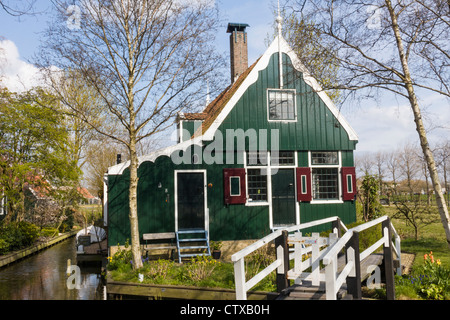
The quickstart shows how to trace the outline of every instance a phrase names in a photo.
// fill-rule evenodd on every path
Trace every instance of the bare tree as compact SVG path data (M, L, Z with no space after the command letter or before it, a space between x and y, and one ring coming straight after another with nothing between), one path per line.
M400 170L402 176L406 182L408 194L412 196L415 192L417 182L419 177L419 173L421 168L420 164L420 160L417 156L416 149L412 144L406 143L403 147L399 149L399 162L398 162Z
M385 153L381 151L378 151L375 153L374 160L377 171L379 187L380 195L384 194L383 193L383 180L385 176L384 174L386 157Z
M364 90L367 96L372 96L381 90L406 99L411 108L423 155L426 161L435 194L438 208L448 244L450 249L450 217L444 198L435 161L429 145L422 114L420 95L428 93L439 94L448 99L450 95L450 41L450 9L447 1L441 0L426 1L420 0L380 0L376 1L362 0L356 2L345 0L341 1L329 0L295 0L292 9L294 13L302 15L306 21L313 21L315 29L321 36L315 45L325 48L334 48L338 66L340 84L335 88L352 92ZM310 70L313 75L315 70Z
M106 132L97 126L75 105L69 105L75 113L99 132L124 145L128 150L130 175L129 192L129 216L131 228L131 246L135 268L141 267L140 246L137 210L138 161L137 146L139 142L171 126L171 120L180 110L187 111L203 106L206 93L205 80L210 79L211 94L217 88L215 84L226 74L220 70L223 60L216 52L214 45L215 35L219 26L217 10L212 1L200 0L190 2L179 0L110 0L106 1L86 0L78 1L76 7L72 3L54 0L59 11L58 20L50 26L41 57L49 59L43 61L42 66L53 65L64 71L51 78L58 81L71 81L69 70L75 70L101 97L103 107L117 119L126 135L117 135Z
M439 146L438 147L436 151L436 156L438 159L438 163L441 170L444 181L444 183L447 199L447 206L449 205L450 199L448 175L448 171L450 168L450 141L448 140L444 142Z
M27 14L33 14L33 8L35 4L35 0L21 0L17 1L17 0L12 1L4 0L0 0L0 6L4 11L13 16L21 16Z

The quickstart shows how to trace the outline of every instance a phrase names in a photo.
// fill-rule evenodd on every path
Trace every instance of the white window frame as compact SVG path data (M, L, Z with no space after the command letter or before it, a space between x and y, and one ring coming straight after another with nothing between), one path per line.
M297 99L296 90L294 89L287 89L271 88L267 88L266 91L267 112L267 118L269 122L297 122L298 117L297 112ZM269 93L270 91L291 92L293 93L294 101L294 119L270 119L270 104Z
M245 151L243 152L244 158L244 164L246 180L245 181L246 193L247 193L246 197L246 201L245 205L248 206L269 206L271 202L270 199L271 193L271 189L269 186L271 182L270 175L271 177L270 170L270 154L271 153L267 152L267 165L248 165L247 160L247 156L249 152ZM250 170L254 169L267 170L267 200L265 201L249 201L250 197L248 186L248 172L249 168Z
M326 200L318 200L312 199L310 203L313 204L331 204L344 203L343 199L342 184L342 180L340 172L341 172L342 166L342 155L341 151L323 151L326 152L337 152L338 154L338 164L312 164L312 151L308 151L308 165L311 169L318 168L337 168L337 177L338 191L337 189L338 195L338 199ZM312 169L311 171L311 180L312 178ZM313 193L312 196L313 197Z
M267 165L261 165L259 166L253 165L247 166L247 150L244 154L244 166L246 174L246 179L245 181L246 185L247 197L246 201L245 206L269 206L269 227L272 231L274 229L273 222L272 195L272 181L271 176L279 169L289 169L293 170L294 178L295 209L296 211L296 224L300 224L300 208L299 203L297 199L297 180L296 171L295 171L298 166L298 152L293 150L294 156L294 164L290 165L272 165L271 152L267 152ZM248 182L248 169L260 169L267 170L267 201L249 201Z
M177 232L179 231L178 226L178 173L202 173L204 178L203 185L204 183L204 217L205 229L208 233L209 237L209 213L207 191L207 169L200 169L198 170L174 170L174 198L175 204L174 202L175 216L175 231Z
M242 192L241 194L241 177L239 176L230 176L229 179L229 188L230 188L229 192L230 196L234 197L238 197L241 196ZM237 178L239 182L238 185L239 183L239 194L233 194L232 191L232 184L231 182L232 178Z

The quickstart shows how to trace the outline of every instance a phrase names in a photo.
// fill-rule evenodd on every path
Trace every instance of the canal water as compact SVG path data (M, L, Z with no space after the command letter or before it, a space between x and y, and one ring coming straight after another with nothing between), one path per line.
M23 260L0 269L0 300L99 300L103 298L102 292L103 288L100 273L100 267L80 267L81 275L81 284L79 289L67 285L68 276L67 273L67 262L70 258L72 266L76 264L76 257L75 236L54 246L40 252Z

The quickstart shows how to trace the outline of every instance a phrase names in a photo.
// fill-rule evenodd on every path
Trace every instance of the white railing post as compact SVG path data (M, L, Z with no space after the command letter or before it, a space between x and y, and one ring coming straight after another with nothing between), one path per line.
M300 241L302 234L301 232L296 232L294 235L294 273L297 275L300 275L303 269L302 262L303 251L303 247ZM302 283L301 278L302 277L298 276L294 281L295 284L300 284Z
M347 257L348 263L352 264L353 266L349 274L348 273L348 277L356 277L356 267L355 262L356 258L355 255L355 251L353 247L349 247L347 250Z
M245 280L245 269L244 258L242 258L234 262L235 283L236 297L237 300L247 300L246 290L245 285L246 281Z
M326 289L326 299L329 300L336 300L336 289L335 291L336 283L335 260L333 259L332 259L331 259L329 264L325 267L325 271Z
M400 276L402 275L401 254L401 241L399 236L396 236L395 241L395 245L396 251L398 254L398 267L396 273L396 274Z
M319 233L312 233L312 237L314 241L316 242L312 244L311 261L312 261L311 267L312 285L315 286L319 286L320 284L320 262L318 258L319 258L320 254L320 245L319 241L320 235Z

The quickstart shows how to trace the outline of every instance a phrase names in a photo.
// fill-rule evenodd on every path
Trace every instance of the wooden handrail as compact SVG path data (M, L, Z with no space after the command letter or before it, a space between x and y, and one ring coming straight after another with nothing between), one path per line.
M335 216L330 218L323 219L285 228L278 229L267 236L259 240L247 247L232 255L231 259L234 264L235 280L236 299L241 300L246 300L247 292L252 287L276 269L278 269L278 273L282 273L281 269L284 269L284 254L290 255L286 252L286 253L278 247L276 248L277 254L277 259L270 265L251 279L247 281L245 279L245 264L244 260L246 256L281 236L284 231L292 232L335 221L340 221L339 217Z
M384 216L368 222L350 229L330 248L323 258L323 262L326 267L326 281L327 299L336 299L336 294L342 284L342 279L348 276L343 272L353 272L350 265L352 264L351 258L344 268L340 275L336 275L335 268L336 270L335 262L336 263L338 253L342 251L347 244L353 237L355 233L359 234L361 232L382 223L384 225L382 238L377 241L359 255L356 260L357 263L365 259L382 245L386 248L393 247L393 252L397 255L399 262L399 266L396 272L401 274L401 260L400 239L392 224L387 216ZM395 245L391 242L389 229L393 231L395 239ZM390 222L387 226L384 223ZM393 283L389 285L393 287Z
M304 277L303 268L307 263L311 265L314 271L308 277L312 276L313 282L317 282L319 278L323 280L323 275L319 275L318 263L321 259L325 266L325 278L327 294L327 299L336 299L336 294L347 277L355 277L360 280L359 268L359 263L366 258L381 246L391 249L397 256L401 260L400 241L398 234L387 216L385 216L347 230L338 217L333 217L301 224L286 228L279 229L249 246L232 255L231 259L234 263L236 292L236 298L240 300L246 300L247 291L276 269L278 274L283 274L290 279L300 279ZM335 221L339 222L338 226L346 230L343 236L337 239L337 234L330 234L331 237L327 240L328 249L319 252L319 248L313 249L316 250L309 262L305 261L302 267L296 266L292 270L288 270L288 259L302 262L298 254L303 255L307 250L303 249L294 251L294 253L289 254L287 249L283 249L279 244L276 249L277 255L276 260L270 265L251 279L246 282L245 275L245 257L265 245L277 239L280 240L283 234L286 239L288 232L298 232L300 230ZM358 235L359 233L381 223L383 226L383 237L377 241L363 252L359 254L359 248L355 250L355 246L359 246ZM338 254L346 247L347 263L338 276L337 272L337 260ZM396 242L393 244L390 237L391 230ZM398 267L397 273L401 272L401 267ZM315 239L319 239L319 235L317 234ZM393 256L390 254L389 260Z

